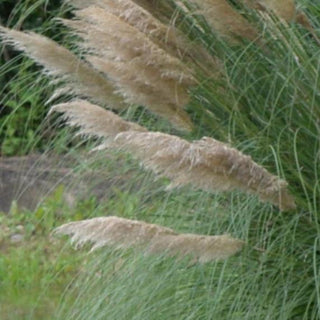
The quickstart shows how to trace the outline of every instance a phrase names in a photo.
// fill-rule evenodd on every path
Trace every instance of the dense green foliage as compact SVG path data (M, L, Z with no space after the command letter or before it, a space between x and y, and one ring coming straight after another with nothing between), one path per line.
M47 132L39 139L39 128L42 123L48 109L44 104L54 89L48 85L48 80L41 75L38 68L33 64L11 48L0 44L0 137L1 145L0 154L5 155L27 154L32 148L41 149L53 137ZM15 28L19 30L29 30L42 33L54 39L62 40L63 36L63 32L62 27L53 22L53 18L68 14L65 9L61 8L61 0L51 1L43 0L21 1L13 1L9 0L0 2L0 23L8 27Z
M305 29L294 24L287 28L265 29L264 48L250 43L231 46L216 38L201 17L186 17L181 14L177 19L179 27L188 33L191 39L201 42L223 61L229 78L220 82L206 79L199 69L199 79L204 80L194 91L188 109L196 124L192 139L207 135L229 142L275 173L287 180L297 203L297 211L282 213L269 205L261 205L255 197L247 197L242 194L216 195L192 191L187 188L167 193L163 191L164 180L156 184L150 176L145 176L129 158L120 170L116 159L105 163L93 160L93 166L111 168L115 175L124 175L130 178L126 187L113 193L109 200L101 207L94 201L71 209L55 207L59 200L46 203L35 212L12 212L10 216L3 218L4 225L13 226L23 224L29 227L25 244L9 245L6 239L0 249L6 253L0 261L0 308L24 308L22 319L43 319L43 314L34 313L38 307L32 304L39 295L39 310L50 301L43 298L54 286L51 319L135 319L139 320L184 319L248 319L315 320L320 318L320 271L319 168L320 144L319 110L320 104L319 59L320 47ZM180 231L208 234L229 233L248 242L246 249L237 256L223 262L200 265L163 257L148 257L131 250L121 252L105 249L87 259L56 243L49 245L48 236L53 227L70 220L105 214L143 220L172 227ZM1 153L6 154L26 153L36 147L43 151L43 142L51 138L37 130L45 112L44 103L53 88L47 87L47 80L39 76L39 71L27 60L19 56L0 66L0 82L3 88L0 125ZM52 37L58 36L49 18L63 14L59 10L59 2L33 1L35 7L23 18L23 5L30 8L30 1L20 2L13 17L8 19L13 4L6 0L1 5L8 25L13 26L24 20L24 28L38 30ZM317 31L320 27L320 6L307 1L303 3ZM49 257L43 262L42 251L48 249ZM13 268L28 260L24 270ZM24 299L31 285L33 292L29 299ZM77 271L79 275L75 282L68 286ZM4 319L18 319L7 312ZM1 63L8 59L3 53ZM34 254L26 258L25 251ZM84 265L78 267L80 259ZM15 53L8 51L9 57ZM63 271L70 268L71 273Z

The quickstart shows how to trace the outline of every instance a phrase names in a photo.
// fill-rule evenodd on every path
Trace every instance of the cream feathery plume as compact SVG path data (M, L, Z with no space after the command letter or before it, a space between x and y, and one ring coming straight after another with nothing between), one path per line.
M198 13L202 14L207 21L210 26L220 35L225 38L232 41L237 40L236 38L244 38L248 39L252 41L257 39L258 33L248 21L229 4L227 0L190 0L190 2L196 4L200 9Z
M63 86L68 87L69 92L76 95L85 96L97 102L115 109L122 109L125 105L123 99L119 95L114 92L115 88L111 82L106 79L86 63L80 60L71 52L50 39L34 33L27 33L0 27L0 36L3 40L3 42L12 45L16 48L23 51L37 63L43 66L48 74L66 82Z
M155 87L155 83L159 83L158 79L153 83L147 82L147 73L152 74L151 68L139 69L135 64L118 62L114 63L92 56L87 58L97 69L107 74L117 82L118 86L118 92L122 94L126 102L130 103L139 104L147 107L152 112L169 120L176 128L191 131L193 127L193 125L187 113L182 108L187 101L188 97L183 92L179 96L179 88L174 88L174 81L167 80L164 84L167 88L166 91L171 93L171 95L163 95L164 85L161 91ZM180 104L177 104L177 99L179 99ZM173 86L170 88L170 83Z
M178 84L185 85L190 85L196 83L191 70L180 60L172 56L149 39L145 34L114 15L98 7L89 7L75 12L75 15L83 21L88 29L82 29L82 33L90 33L91 38L94 38L94 33L98 31L100 35L105 34L105 50L99 44L98 40L104 41L104 39L98 39L92 42L92 47L99 50L98 54L104 57L105 51L109 50L114 51L114 57L127 60L138 58L144 59L144 65L155 67L158 71L161 78L167 79L176 79ZM91 41L87 37L86 40ZM107 58L111 57L107 54Z
M146 105L153 112L153 106L159 103L164 104L164 103L169 104L167 108L173 106L173 110L178 109L183 110L183 106L187 104L189 100L189 96L185 86L178 84L177 79L171 78L168 70L166 79L161 78L158 70L151 66L143 66L141 57L133 60L134 61L119 61L109 60L90 55L86 58L93 66L113 79L117 85L118 89L127 99L129 103L132 103ZM171 76L175 77L174 72Z
M285 20L287 22L291 22L295 20L296 14L296 7L294 1L295 0L243 0L239 0L242 2L247 6L250 8L259 10L264 11L271 11L280 18Z
M106 110L85 100L75 100L70 102L58 104L51 107L49 114L56 112L63 113L63 117L69 126L77 127L79 128L78 135L85 135L96 136L102 138L109 139L117 135L118 133L126 131L147 131L146 129L133 122L129 122L124 120L114 113Z
M271 12L277 16L278 18L282 19L288 23L295 22L299 24L308 30L311 34L318 44L320 44L320 41L318 37L315 32L315 30L312 25L305 13L297 9L296 5L294 0L258 0L260 1L252 0L241 0L244 4L250 8L259 10L260 11L266 11Z
M101 6L107 11L115 15L127 23L149 36L149 38L167 51L176 56L179 55L180 58L189 47L189 43L182 33L172 26L164 24L154 17L151 13L140 6L132 0L120 0L116 1L110 0L101 0L103 1L96 0L96 4Z
M240 251L244 244L241 240L235 239L227 235L214 236L210 236L191 234L180 234L169 228L158 225L135 220L130 220L117 217L112 216L108 217L101 217L69 223L63 225L54 230L54 234L71 235L71 240L78 248L87 243L92 243L92 251L104 246L110 246L118 248L130 248L132 247L145 248L145 252L149 254L160 254L164 253L173 256L181 257L190 256L197 259L201 263L225 259Z
M204 47L199 43L193 43L179 30L173 25L169 24L167 25L161 22L150 13L132 0L119 0L115 2L112 0L102 0L103 7L129 24L147 35L154 42L171 55L175 56L185 62L195 64L200 67L212 77L222 74L221 63L217 58L212 57ZM100 3L99 0L96 1Z
M209 137L205 137L200 140L191 143L178 137L158 132L125 132L117 135L114 142L114 147L119 147L131 153L136 157L148 168L152 170L158 175L170 178L172 182L169 187L177 187L188 185L198 188L210 191L230 191L235 189L239 189L249 193L256 194L263 201L269 202L277 206L282 210L294 209L295 205L293 197L288 192L286 182L271 174L265 169L254 162L251 157L243 154L239 151L230 147L223 143ZM99 149L104 149L103 144Z
M67 1L75 6L75 7L83 9L93 5L103 8L108 12L116 16L145 34L154 42L170 54L186 61L196 63L201 66L204 66L211 67L211 74L221 70L220 63L209 54L199 43L193 44L185 36L185 35L172 25L167 25L161 22L149 12L132 0L92 0L88 1L78 0Z
M155 17L163 21L169 22L174 12L174 8L166 1L135 0L132 0L135 4L147 11ZM99 6L103 6L103 3L108 0L64 0L64 2L71 5L76 8L82 9L94 5ZM118 0L114 0L115 4Z
M173 46L176 46L179 39L177 39L175 33L178 31L171 27L172 26L167 26L154 17L151 13L140 6L132 0L116 0L118 1L110 0L70 0L65 2L67 2L79 9L83 9L94 6L102 8L111 14L115 15L120 18L127 23L136 28L140 31L144 33L149 35L152 39L161 42L165 42Z
M104 73L115 82L118 90L125 98L126 102L143 105L151 111L167 119L179 129L191 130L193 126L189 116L183 109L189 100L188 90L197 83L191 71L178 59L170 55L141 32L115 16L98 7L91 7L75 12L81 21L64 21L65 24L73 28L84 40L85 46L91 50L91 54L86 57L95 68Z

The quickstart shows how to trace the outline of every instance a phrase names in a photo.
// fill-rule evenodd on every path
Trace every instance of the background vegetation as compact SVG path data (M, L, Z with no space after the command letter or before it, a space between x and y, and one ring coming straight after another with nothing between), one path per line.
M48 87L48 80L39 73L39 68L35 67L33 63L23 57L11 48L0 45L1 54L0 57L0 83L1 91L0 106L1 110L0 127L1 150L0 151L2 155L22 155L28 153L32 149L43 150L42 146L52 140L52 136L46 131L42 130L41 137L39 128L42 124L48 108L46 107L45 102L52 92L52 88ZM17 1L5 0L0 2L0 24L20 30L31 30L35 32L40 32L54 39L63 39L63 29L52 22L54 18L68 14L63 10L61 1L36 0L26 1Z
M305 29L295 24L277 30L281 36L275 39L273 30L265 29L266 48L249 44L229 45L213 34L201 17L181 17L180 28L188 32L190 38L199 39L214 54L221 58L228 73L230 83L221 82L222 91L215 81L206 80L194 90L188 110L196 124L196 129L189 138L197 138L206 135L231 143L276 174L287 180L298 205L297 210L283 214L272 206L259 203L255 197L237 193L216 195L184 189L168 192L163 191L167 181L154 182L151 175L140 170L137 163L127 156L117 154L93 156L90 161L75 168L79 172L104 168L110 171L110 176L125 176L128 182L120 188L114 187L109 200L102 204L90 196L70 209L63 201L63 185L33 212L19 209L13 204L10 214L2 214L0 220L0 313L3 319L106 319L270 319L311 320L320 318L320 284L319 169L319 113L320 99L319 76L319 46ZM49 240L52 229L66 221L102 215L115 215L169 226L179 231L212 234L229 233L248 242L246 249L227 261L200 265L187 261L161 257L148 257L131 250L121 252L110 249L89 256L82 252L76 252L62 242ZM0 134L2 155L21 155L36 151L45 153L51 150L76 154L86 148L77 146L77 139L70 144L71 132L64 130L59 134L48 122L42 124L46 111L45 102L54 89L32 63L8 47L1 47L0 66ZM4 1L0 3L1 22L7 26L37 31L63 43L69 43L63 28L55 23L51 18L70 14L60 1ZM300 5L308 14L316 31L320 26L320 6L310 1L300 1ZM141 118L151 128L170 129L164 124L157 124L142 114ZM131 108L126 117L136 117L140 109ZM23 241L15 241L16 234L23 234Z

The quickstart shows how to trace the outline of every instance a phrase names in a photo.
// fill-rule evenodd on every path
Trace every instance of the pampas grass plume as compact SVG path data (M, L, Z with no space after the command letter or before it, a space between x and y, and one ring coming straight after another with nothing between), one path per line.
M146 35L119 18L99 7L89 7L82 10L76 11L78 21L63 21L68 25L74 28L77 34L85 40L85 47L90 48L86 56L90 63L79 59L72 53L48 38L32 33L26 33L4 28L0 28L1 36L5 42L14 45L17 49L22 50L35 61L45 67L48 74L57 78L63 85L63 89L58 90L51 99L65 93L80 96L85 96L100 104L108 106L113 109L121 109L130 104L143 105L152 112L166 119L179 129L189 131L193 130L193 125L188 115L183 109L190 99L188 91L196 82L191 72L182 61L168 53L152 41Z
M54 234L68 235L71 236L71 240L78 248L87 243L92 243L92 251L104 246L110 246L118 248L129 248L133 247L144 248L146 253L151 254L160 254L164 253L173 256L181 257L190 256L196 259L201 263L217 260L225 259L240 251L243 246L244 242L226 235L216 236L210 236L191 234L179 234L169 228L154 224L150 224L142 221L130 220L113 216L109 217L102 217L67 223L55 229Z
M124 106L124 101L120 96L114 93L115 87L108 81L86 63L78 59L73 53L46 37L33 33L27 33L9 29L0 26L0 36L4 43L12 45L17 49L23 51L37 63L43 66L48 74L64 81L64 88L63 93L67 92L72 94L85 96L97 102L115 109L122 109Z
M287 22L291 22L295 19L296 13L296 7L294 1L295 0L258 0L260 1L252 0L243 0L243 3L250 8L259 10L264 11L269 11L276 15L280 18L285 20Z
M125 132L117 135L115 139L114 145L130 152L138 158L145 166L153 171L160 176L164 176L170 178L172 182L170 186L175 187L187 185L210 191L224 191L238 189L258 195L262 201L267 201L277 206L282 210L287 210L294 209L295 205L293 197L288 192L286 182L273 175L253 161L250 156L246 156L239 151L226 145L212 138L204 137L200 140L191 143L178 137L158 132Z
M86 59L97 69L113 80L118 90L123 96L126 102L143 105L152 112L166 118L178 128L186 130L192 130L192 123L183 108L189 101L189 88L197 84L191 72L182 61L168 53L155 43L145 34L116 16L99 7L89 7L75 12L79 20L75 21L64 21L64 23L73 28L76 34L83 38L91 52Z
M63 117L69 126L79 127L79 135L88 135L100 137L107 139L111 138L124 131L148 131L144 128L136 123L126 121L114 113L106 110L85 100L75 100L71 102L58 104L51 107L49 114L56 112L63 113Z
M239 13L229 4L227 0L192 0L189 2L193 3L199 7L199 13L203 15L206 19L208 23L220 36L224 37L229 40L234 41L238 38L245 38L253 41L257 38L258 34L257 30Z
M172 25L165 24L157 19L156 17L132 0L119 0L115 1L111 0L92 0L88 1L80 0L70 0L69 3L80 9L84 9L92 6L96 6L102 8L106 11L116 16L131 26L136 28L141 32L145 34L155 43L171 55L188 62L189 63L196 63L200 65L209 65L211 69L211 74L215 71L221 70L218 62L198 43L194 46L185 35Z
M204 137L200 140L189 142L176 136L157 132L150 132L136 124L122 120L118 116L99 107L83 101L75 101L70 103L61 104L53 107L52 111L62 112L70 125L80 127L79 133L89 135L103 137L104 141L97 149L101 150L108 148L122 149L131 153L143 163L145 167L152 170L159 176L168 177L171 181L170 187L178 187L188 185L210 191L231 191L235 189L258 195L262 201L269 202L277 206L282 210L289 210L295 208L294 200L287 190L287 183L270 173L265 169L257 164L249 157L221 142L209 137Z

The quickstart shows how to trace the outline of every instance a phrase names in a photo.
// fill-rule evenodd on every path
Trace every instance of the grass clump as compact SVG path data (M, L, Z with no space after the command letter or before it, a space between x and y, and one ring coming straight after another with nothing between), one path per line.
M148 256L132 248L123 249L105 248L95 253L84 264L75 285L66 290L59 307L53 307L52 319L297 319L313 320L320 317L319 282L319 161L319 127L318 123L319 87L318 57L319 51L317 32L319 25L318 6L301 2L302 12L289 1L285 2L294 14L287 15L267 0L260 7L241 6L239 2L209 1L157 1L157 11L146 1L119 1L113 4L108 0L86 2L75 0L69 2L82 10L76 12L76 20L63 20L64 25L71 27L73 40L77 48L67 52L76 63L71 65L71 72L60 72L65 60L54 65L33 45L35 40L48 41L41 37L2 29L3 39L21 48L53 75L61 77L59 85L70 90L71 96L91 100L78 108L79 100L57 105L54 109L64 112L70 125L80 126L83 134L101 138L97 144L103 156L110 156L123 137L130 151L157 174L167 173L164 179L154 182L151 175L143 175L134 160L127 158L125 175L131 180L112 192L102 208L88 208L86 214L75 219L79 220L101 215L116 216L132 220L136 219L172 228L178 232L217 235L227 233L246 242L245 249L239 254L223 262L196 264L188 258L178 260L164 255ZM178 168L190 175L197 165L210 176L212 157L206 162L199 156L200 152L190 141L207 136L220 140L224 150L238 150L250 156L272 174L286 180L297 209L285 213L270 205L258 203L256 197L235 192L221 195L191 190L185 184ZM105 113L93 102L113 109L112 126L105 130L99 119L92 121L90 110ZM147 136L165 137L194 147L195 154L187 158L186 151L165 145L161 139L148 141ZM44 234L75 217L66 210L62 216L42 215L49 225ZM227 181L233 177L234 164L223 158L215 163ZM251 172L239 182L255 185L251 174L256 167L246 170L239 164L239 172ZM212 7L221 2L227 9L217 16L212 16ZM168 185L167 177L183 188L166 192L163 187ZM283 196L275 186L271 190L279 197L270 203L280 204ZM107 17L112 28L105 31L105 20L100 17ZM91 83L103 85L108 89L104 93ZM89 73L76 73L76 64ZM233 18L232 30L224 23ZM119 163L110 161L108 165L115 169ZM141 136L142 149L134 139ZM163 129L170 134L149 132ZM176 152L176 158L165 157L171 152ZM117 114L133 122L118 120ZM13 260L21 254L17 251L11 255ZM103 95L111 91L111 101ZM137 34L137 47L131 46ZM257 181L257 195L262 184ZM144 142L153 150L149 154ZM89 90L80 92L81 85ZM47 41L57 50L57 44ZM161 37L167 29L167 38ZM180 52L186 42L189 46Z

